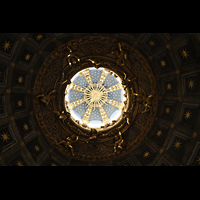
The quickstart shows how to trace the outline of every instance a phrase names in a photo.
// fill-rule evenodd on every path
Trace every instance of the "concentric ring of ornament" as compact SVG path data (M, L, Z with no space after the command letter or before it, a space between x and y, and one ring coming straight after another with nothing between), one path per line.
M97 69L93 67L90 67L79 72L73 76L71 80L71 84L67 85L65 93L66 94L65 99L66 102L65 106L66 110L70 113L74 120L79 122L80 125L84 124L86 126L90 128L94 128L98 129L108 124L118 120L122 114L122 110L124 106L124 101L126 101L125 92L122 85L121 80L114 72L105 68L101 68Z
M124 155L138 147L144 139L152 126L157 112L158 102L158 97L156 80L152 70L145 58L141 54L131 47L123 42L119 43L116 39L98 36L99 37L90 36L72 40L59 47L48 56L38 73L34 86L33 99L34 112L42 132L51 144L55 146L60 152L67 156L72 156L78 159L86 161L103 161ZM87 98L88 102L91 98L93 103L102 98L102 94L95 96L99 92L93 92L88 88L90 92L84 92L83 87L76 84L72 79L75 74L91 67L99 68L103 67L113 71L121 77L123 86L125 86L125 98L127 95L127 101L123 109L123 113L117 123L110 124L95 131L89 127L85 127L74 120L67 107L71 102L65 103L65 94L67 85L76 88L74 94L78 90L82 91L82 95L79 99ZM149 110L144 109L145 105L140 100L141 98L135 94L141 95L147 100L149 95L153 95L153 99L151 99L151 106ZM118 148L116 152L114 147L119 144L123 139L122 149ZM73 153L67 145L71 142L68 140L72 140ZM96 48L103 47L101 52ZM85 102L75 107L82 106ZM107 90L109 88L104 86Z

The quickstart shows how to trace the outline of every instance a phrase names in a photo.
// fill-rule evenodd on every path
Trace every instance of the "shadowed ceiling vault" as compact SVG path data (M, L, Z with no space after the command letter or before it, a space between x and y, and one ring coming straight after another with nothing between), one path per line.
M127 166L158 165L176 166L185 165L200 165L200 75L200 33L99 33L95 34L91 33L0 33L0 166L37 166L98 165L115 166L120 165ZM154 124L146 136L144 141L133 151L123 156L105 161L93 162L79 160L72 157L61 154L56 148L49 143L41 131L35 116L33 109L33 89L36 78L40 68L52 51L73 39L94 35L107 37L115 39L127 44L140 53L148 62L156 78L156 83L158 87L158 107ZM135 131L130 128L130 132Z

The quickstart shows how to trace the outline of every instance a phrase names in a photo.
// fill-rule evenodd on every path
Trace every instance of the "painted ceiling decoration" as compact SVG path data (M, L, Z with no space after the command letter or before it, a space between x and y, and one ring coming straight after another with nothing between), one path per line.
M67 43L59 47L50 54L39 70L34 86L33 101L35 115L40 128L50 143L62 153L68 156L71 156L81 161L105 161L126 154L136 148L144 139L152 125L156 114L158 99L156 81L151 69L144 57L128 45L108 37L96 36L90 36L71 40ZM131 125L138 132L128 132ZM133 73L131 69L136 65L137 72Z
M200 33L195 33L0 33L0 166L67 166L71 165L140 166L145 165L170 166L191 165L200 166L200 78Z
M72 110L71 115L73 115L79 122L89 126L98 129L107 124L112 122L113 120L117 120L121 114L124 104L123 104L126 99L124 96L125 92L121 83L121 79L113 72L107 69L103 68L95 69L97 68L88 68L80 72L71 79L73 79L72 83L67 86L68 87L65 92L66 96L65 95L66 107Z

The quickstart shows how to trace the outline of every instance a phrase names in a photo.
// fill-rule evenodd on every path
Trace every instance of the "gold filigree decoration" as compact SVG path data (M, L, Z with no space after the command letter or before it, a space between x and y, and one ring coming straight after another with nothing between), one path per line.
M156 81L151 69L144 57L131 47L126 44L111 38L96 36L78 38L70 41L58 48L50 54L41 67L35 82L33 96L34 112L42 132L55 147L64 154L70 157L75 157L78 159L91 161L106 160L114 158L136 148L146 136L152 125L156 114L158 99ZM112 71L123 80L123 85L126 92L127 101L123 104L125 105L120 119L107 124L99 131L95 132L74 120L68 114L70 107L64 107L71 104L63 100L63 96L65 92L65 88L70 84L70 79L77 73L84 69L91 67L98 68L102 66ZM134 140L132 134L127 131L130 126L136 126L140 132ZM93 93L88 96L93 102L100 100L100 93ZM142 78L144 79L144 84L137 81ZM132 70L133 66L137 66L137 71ZM140 109L140 117L138 120L139 107ZM132 94L140 94L141 97ZM148 80L150 84L145 85ZM54 91L51 95L49 91ZM146 92L147 88L150 94ZM139 124L145 124L140 127ZM51 76L52 73L56 76ZM81 91L81 88L76 89Z

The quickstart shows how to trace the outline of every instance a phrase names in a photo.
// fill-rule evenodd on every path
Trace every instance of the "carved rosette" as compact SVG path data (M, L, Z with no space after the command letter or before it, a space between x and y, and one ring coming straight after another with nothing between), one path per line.
M146 136L154 121L157 109L158 99L156 81L153 73L148 63L141 54L125 43L120 42L121 52L119 49L119 41L111 38L94 36L89 36L72 40L59 47L49 55L41 67L37 76L34 87L33 100L34 111L39 125L43 133L51 144L53 145L64 154L81 160L94 161L102 161L114 158L126 154L136 148ZM113 71L121 78L126 89L128 100L125 106L124 113L116 123L104 128L97 132L97 139L87 142L91 135L91 130L80 125L69 116L65 108L65 91L68 81L63 84L59 83L64 72L64 80L69 80L78 72L89 67L94 67L93 63L87 60L92 59L97 63L101 63L100 66ZM145 104L141 104L138 97L132 93L142 94L147 97L152 94L151 108L148 112L142 113ZM78 136L78 140L73 145L74 156L72 156L70 149L61 144L57 145L59 141L63 140L67 137L72 137L73 135ZM50 94L50 101L48 105L44 104L37 96L41 94L47 94L55 89L57 92ZM122 148L114 153L114 145L119 134L119 130L122 134L123 139ZM60 119L55 113L62 113L67 116L65 120Z

